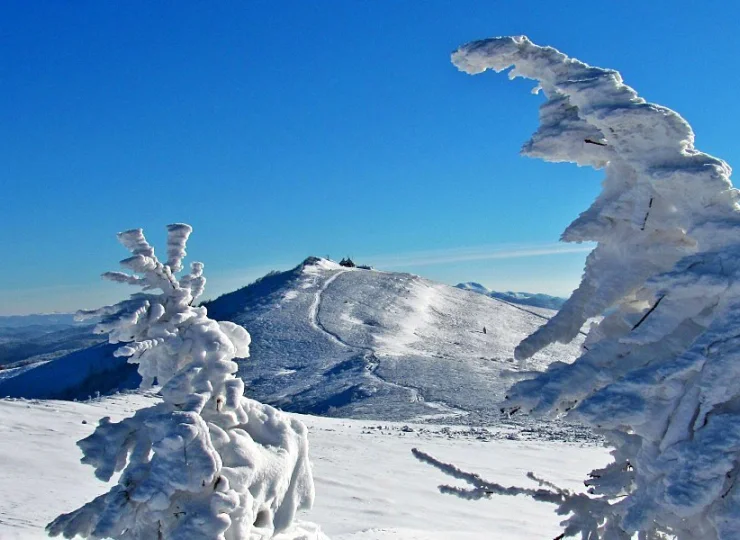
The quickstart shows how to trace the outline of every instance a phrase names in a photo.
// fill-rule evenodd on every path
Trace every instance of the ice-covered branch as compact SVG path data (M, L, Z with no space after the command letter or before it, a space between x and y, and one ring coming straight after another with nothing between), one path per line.
M427 464L456 479L462 480L471 485L473 489L467 489L446 485L439 486L440 492L469 500L489 498L493 495L505 495L509 496L522 495L528 496L538 501L557 504L557 514L564 515L573 514L561 524L565 530L559 538L581 534L583 538L599 538L598 534L608 532L604 525L604 517L612 514L612 506L605 498L592 498L560 488L549 482L538 478L531 472L526 476L539 484L539 489L511 486L507 487L497 483L484 480L479 475L464 471L452 464L443 462L420 450L414 448L411 453L420 461Z
M73 512L57 517L46 529L53 535L140 540L160 539L257 540L284 533L281 538L310 538L294 526L296 512L313 504L314 488L308 457L307 430L302 423L270 407L244 397L244 383L236 376L238 367L234 357L248 358L250 335L239 325L209 319L205 308L190 306L205 286L202 263L193 263L191 273L179 281L174 274L181 269L190 226L182 224L168 226L168 264L161 264L139 228L119 234L120 241L133 255L121 263L138 275L107 273L103 277L153 290L160 289L162 294L136 294L119 304L79 315L103 317L96 331L109 334L110 343L123 343L114 353L138 364L144 385L161 384L162 403L137 411L133 416L115 424L104 418L93 434L78 443L84 454L82 462L94 466L97 478L108 481L115 472L122 473L118 482L110 491ZM312 538L318 538L318 528Z
M167 226L168 232L167 249L168 259L167 264L174 274L182 270L182 260L186 254L185 248L188 239L193 229L189 225L179 223L173 224Z
M499 484L482 479L479 475L461 470L454 465L440 461L428 454L414 447L411 453L420 461L430 465L447 475L466 482L474 488L468 490L445 485L439 487L441 492L452 494L465 499L474 499L487 498L493 495L528 495L539 501L561 504L569 493L565 490L555 489L550 490L542 489L533 489L517 487L506 487ZM552 487L551 483L548 487Z
M564 161L606 169L606 175L601 196L563 232L563 240L570 242L595 241L599 244L588 259L582 284L556 317L520 345L516 352L519 357L528 357L553 341L571 341L585 321L633 294L651 276L670 269L683 257L697 252L715 249L728 241L739 221L736 207L737 195L729 180L731 170L724 161L695 150L693 132L687 122L672 110L647 102L623 82L619 72L590 66L548 47L540 47L523 36L476 41L462 47L451 57L458 68L469 73L479 73L489 69L500 71L512 67L509 76L535 79L547 99L540 107L540 127L523 149L525 155L551 161Z
M517 346L516 356L523 360L554 341L570 342L590 317L607 314L589 331L583 355L571 364L554 363L535 378L517 383L509 392L508 408L546 415L566 414L601 431L614 447L614 463L586 481L593 495L624 498L605 519L608 526L626 536L639 531L645 539L666 532L683 539L734 539L740 526L740 493L735 483L740 461L740 299L740 214L737 192L730 183L731 169L724 161L696 150L691 126L674 111L645 101L614 71L590 66L548 47L539 47L523 36L481 40L463 46L451 56L454 64L469 74L510 69L509 76L534 79L546 98L540 109L540 127L523 148L524 155L604 169L601 195L562 233L564 242L596 241L598 245L588 257L581 284L557 315ZM602 532L593 538L609 538Z

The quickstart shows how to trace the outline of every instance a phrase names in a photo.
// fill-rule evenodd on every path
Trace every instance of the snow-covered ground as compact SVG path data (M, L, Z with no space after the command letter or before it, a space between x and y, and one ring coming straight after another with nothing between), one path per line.
M608 462L607 450L592 443L567 442L555 426L538 430L508 426L489 429L326 418L301 415L301 419L308 425L317 496L315 508L302 517L318 524L333 540L473 540L551 538L559 534L558 521L552 506L519 497L497 497L484 501L466 501L438 493L436 485L450 482L441 473L415 460L410 451L414 447L504 484L532 485L524 476L529 470L564 487L580 490L585 473ZM107 489L105 485L94 478L90 467L79 464L81 453L74 442L91 433L100 417L109 416L115 421L152 402L154 397L136 393L116 395L92 402L0 400L0 539L5 540L30 540L47 537L42 527L59 513L72 510Z

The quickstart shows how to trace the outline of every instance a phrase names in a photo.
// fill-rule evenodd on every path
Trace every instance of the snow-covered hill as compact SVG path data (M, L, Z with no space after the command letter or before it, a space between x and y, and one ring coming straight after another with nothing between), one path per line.
M232 321L244 326L252 334L251 357L241 362L240 372L250 396L293 412L363 418L402 420L466 417L466 421L487 423L498 414L497 403L519 370L541 369L554 360L570 361L577 355L581 339L569 345L556 345L542 352L524 366L513 361L513 348L552 315L552 311L515 305L406 274L344 268L326 259L310 258L291 271L271 274L248 286L206 304L211 318ZM81 398L133 384L131 369L120 362L111 365L110 347L100 346L37 366L0 371L0 396L44 398Z
M509 485L534 485L523 476L529 469L565 488L583 490L581 479L587 471L604 464L608 458L606 448L563 441L557 431L537 432L512 428L476 429L301 416L308 427L317 496L315 508L301 518L317 523L333 540L519 540L534 538L552 538L561 532L552 506L522 497L492 496L491 500L467 501L438 493L436 485L450 481L438 471L415 460L410 451L413 446ZM47 538L42 527L60 513L69 511L104 491L110 486L94 478L91 467L80 464L81 453L74 443L92 432L100 416L110 416L114 422L152 403L153 397L139 394L121 394L92 402L0 400L0 506L0 540L32 540Z
M232 320L248 329L253 336L252 357L243 363L240 374L254 398L294 411L360 418L406 419L455 416L468 413L484 418L498 413L494 406L512 380L506 376L523 368L513 361L513 347L543 323L546 317L519 307L408 274L345 268L324 259L310 258L290 272L267 276L257 283L206 304L211 318ZM526 369L542 368L554 360L569 361L577 355L581 340L569 345L553 347L535 357Z

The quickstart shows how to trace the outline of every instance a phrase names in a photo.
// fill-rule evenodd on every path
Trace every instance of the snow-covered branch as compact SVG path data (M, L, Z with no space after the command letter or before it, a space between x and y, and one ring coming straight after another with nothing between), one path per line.
M740 217L737 192L730 183L731 169L724 161L694 149L694 134L687 122L672 110L645 101L614 71L590 66L521 36L489 39L467 44L451 55L454 65L469 74L510 69L509 76L533 79L546 98L540 109L540 127L523 148L523 154L553 162L564 161L605 170L602 194L562 233L564 242L596 241L598 245L588 257L581 284L558 314L517 347L516 356L523 360L554 341L570 342L589 318L607 313L601 322L591 326L582 356L571 364L554 363L535 378L519 382L508 392L508 408L543 415L566 414L600 431L613 446L614 463L592 474L586 483L592 496L610 503L599 510L604 527L592 534L568 525L567 535L580 531L584 538L629 538L636 532L643 538L657 538L664 533L683 539L735 539L740 528L740 490L736 482L740 464Z
M669 270L683 257L702 251L713 251L732 242L733 230L738 225L737 194L729 180L731 170L725 162L695 149L693 132L687 122L672 110L647 102L623 82L619 72L590 66L548 47L537 46L523 37L497 38L470 43L454 53L452 59L458 68L469 73L479 73L489 69L500 71L511 67L509 78L522 77L536 80L546 99L540 108L540 127L523 149L523 154L553 162L564 161L605 169L606 175L600 197L563 232L563 240L570 242L596 241L598 245L588 260L581 285L557 316L524 341L516 350L519 358L526 358L553 341L570 342L586 320L621 302L644 284L648 278Z
M462 480L471 485L473 489L466 489L444 485L439 487L441 492L452 494L465 499L476 499L487 498L493 495L528 495L540 501L561 504L570 492L554 487L551 483L546 486L553 489L533 489L517 487L506 487L500 484L484 480L479 475L464 471L452 464L443 462L416 448L412 448L412 454L420 461L430 465L453 478Z
M454 465L440 461L424 452L415 448L411 451L417 459L439 470L450 477L464 481L473 487L469 489L447 485L438 486L441 493L453 495L466 500L476 500L497 495L523 495L531 497L535 500L557 505L557 514L570 516L560 524L564 527L564 533L557 538L579 534L584 538L600 538L600 534L611 534L615 532L606 517L612 515L612 506L606 498L593 498L557 487L552 483L537 477L530 471L526 476L541 486L537 489L503 485L482 479L479 475L461 470ZM611 538L630 538L614 536Z

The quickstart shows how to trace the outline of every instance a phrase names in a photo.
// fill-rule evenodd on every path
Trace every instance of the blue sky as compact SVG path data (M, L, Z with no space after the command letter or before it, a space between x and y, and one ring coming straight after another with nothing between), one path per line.
M99 273L114 269L126 253L114 238L117 231L140 226L160 246L167 222L189 222L195 229L188 250L194 260L205 261L211 296L243 285L271 269L293 267L308 255L348 256L389 270L408 271L445 282L478 281L495 288L567 294L578 282L586 251L557 248L559 233L597 195L600 174L573 166L546 164L518 156L518 150L535 128L540 97L529 95L530 83L493 75L471 77L458 72L449 62L450 51L469 40L498 35L524 35L595 65L617 69L643 97L679 111L697 131L697 147L735 164L738 156L739 8L730 2L638 1L575 2L389 1L268 1L170 2L26 1L6 0L0 7L0 245L4 274L0 287L0 314L76 309L110 302L130 290L100 282Z

